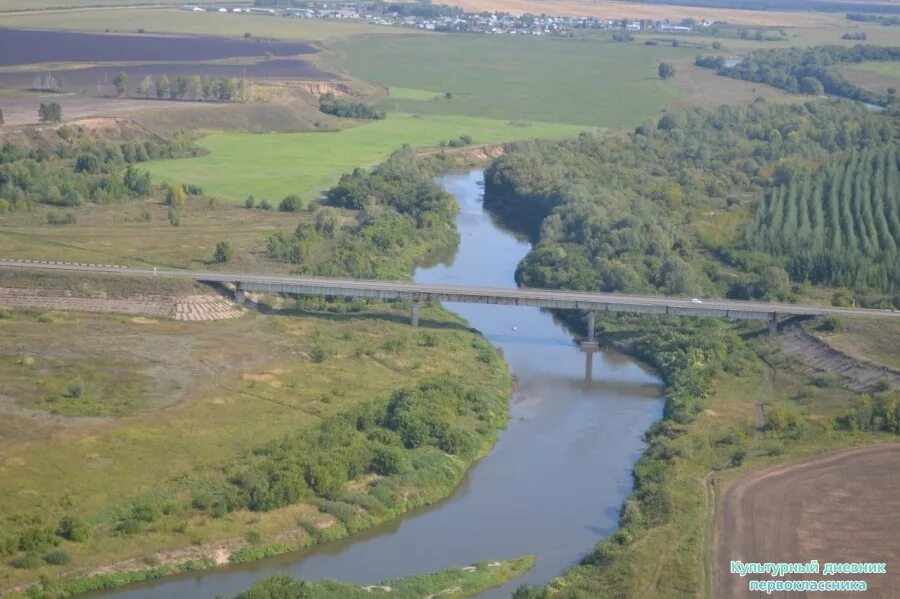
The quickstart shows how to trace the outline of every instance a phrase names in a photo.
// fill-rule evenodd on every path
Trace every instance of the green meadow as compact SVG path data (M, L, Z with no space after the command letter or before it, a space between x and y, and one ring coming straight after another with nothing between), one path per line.
M333 60L337 68L356 77L390 87L391 95L380 103L385 110L412 113L454 115L512 120L527 120L607 127L633 126L646 117L655 115L678 100L678 89L673 83L660 80L656 71L659 62L696 55L696 49L618 43L605 40L578 40L500 36L452 35L394 36L369 36L337 41L332 46L337 55ZM449 100L443 96L446 92L453 94Z
M875 74L883 77L895 79L900 83L900 62L865 62L857 65L853 65L851 69Z
M190 183L202 186L205 193L234 202L242 202L251 194L258 202L265 199L274 204L287 195L296 194L306 199L311 199L337 181L340 175L355 168L374 165L404 144L415 146L435 146L444 141L470 134L475 144L492 143L534 138L556 138L575 135L585 128L580 126L535 122L514 122L495 119L431 115L421 117L407 114L391 114L387 119L358 125L336 132L309 132L281 134L216 133L203 138L197 143L210 152L204 157L152 162L144 166L151 172L155 182Z

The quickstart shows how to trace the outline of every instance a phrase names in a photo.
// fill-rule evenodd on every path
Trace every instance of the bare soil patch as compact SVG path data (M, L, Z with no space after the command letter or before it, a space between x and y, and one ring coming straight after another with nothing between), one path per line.
M783 579L804 580L836 579L845 580L866 580L868 587L867 598L893 599L900 583L900 510L900 444L887 444L839 452L801 462L748 473L729 485L723 493L717 513L714 547L714 596L734 599L759 595L748 591L748 579L767 579L766 575L741 577L730 573L730 561L759 562L808 562L816 558L822 568L826 562L887 562L887 574L842 574L837 576L787 575ZM773 593L768 596L799 598L822 594L792 593ZM861 594L827 593L835 598Z
M860 361L824 343L808 334L802 327L796 325L784 329L778 336L778 343L782 351L815 371L823 373L836 373L848 388L860 392L876 391L885 380L891 388L900 388L900 374L880 366Z
M295 42L276 42L208 36L186 37L147 35L129 35L22 29L4 29L0 38L0 65L12 65L63 61L84 62L149 61L193 60L200 61L239 57L263 56L269 53L274 56L290 56L313 53L318 51L310 44Z

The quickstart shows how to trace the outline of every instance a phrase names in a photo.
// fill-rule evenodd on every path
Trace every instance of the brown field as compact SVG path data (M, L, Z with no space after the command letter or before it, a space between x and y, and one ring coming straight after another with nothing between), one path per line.
M654 5L612 1L608 0L459 0L453 3L468 11L504 11L514 14L530 13L537 14L588 16L615 19L629 18L658 20L667 19L678 19L690 17L715 21L723 21L733 24L768 26L791 26L804 27L832 25L843 21L843 15L807 12L761 11L730 9L714 9L698 7Z
M741 598L759 595L748 591L748 580L779 580L765 575L749 575L744 578L729 572L731 559L749 562L808 562L815 558L823 569L826 562L845 563L870 562L887 563L887 574L787 575L782 579L809 580L866 580L868 587L867 598L893 599L900 584L900 512L900 445L895 443L837 452L805 461L749 473L727 487L721 499L716 518L715 563L715 597ZM811 597L806 592L772 593L771 597ZM862 593L827 593L832 597L858 596Z

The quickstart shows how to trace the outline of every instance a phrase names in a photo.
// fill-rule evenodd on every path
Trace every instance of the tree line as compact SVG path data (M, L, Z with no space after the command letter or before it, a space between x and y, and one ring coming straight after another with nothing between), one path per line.
M173 79L166 74L162 74L156 79L151 75L146 75L132 90L138 95L149 98L154 97L162 99L229 102L230 101L250 101L250 82L243 78L220 77L216 78L203 75L178 76ZM113 82L118 96L127 95L129 88L129 78L126 72L120 70Z
M151 192L150 175L133 166L141 162L158 159L190 156L194 154L187 141L179 137L171 142L135 141L116 143L77 138L73 128L62 127L59 134L70 138L72 142L60 144L53 152L41 149L24 150L8 141L0 150L0 212L31 209L38 205L73 207L87 202L104 204L117 202L127 198L148 196Z
M833 45L804 48L787 48L760 50L753 52L734 66L726 66L724 56L699 56L694 60L697 66L716 70L719 75L744 80L764 83L794 93L814 95L829 94L883 106L897 102L896 90L883 94L863 89L852 84L837 72L836 67L866 61L900 61L900 47L891 47L864 45L849 47Z
M349 118L375 120L385 119L385 112L376 109L362 102L337 97L331 93L326 93L319 97L319 108L321 112L344 118Z

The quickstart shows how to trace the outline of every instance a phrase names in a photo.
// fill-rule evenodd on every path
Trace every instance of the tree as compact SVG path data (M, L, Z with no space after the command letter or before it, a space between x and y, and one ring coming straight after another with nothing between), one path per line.
M119 71L115 78L113 83L116 89L116 94L121 97L125 93L128 80L128 74L124 71Z
M224 263L231 260L233 253L233 249L229 240L225 240L217 243L215 249L214 258L217 263Z
M176 99L183 99L189 90L189 81L186 77L178 76L174 81L171 92L172 97Z
M819 80L814 77L803 77L799 83L799 91L804 94L819 96L824 95L824 86Z
M40 122L45 123L59 123L62 119L61 107L58 103L52 102L48 104L41 103L38 110L38 114Z
M171 84L170 80L167 75L163 74L156 83L156 94L159 99L163 99L169 95L171 91Z
M658 74L659 78L666 80L673 78L675 75L675 68L671 64L663 62L659 64L658 70Z
M3 115L2 109L0 109L0 125L4 125L5 123Z
M142 80L138 87L139 94L149 98L151 91L154 87L153 79L151 75L146 75Z
M133 195L139 197L149 195L151 186L150 173L138 170L131 164L126 170L123 178L123 182L127 190Z

